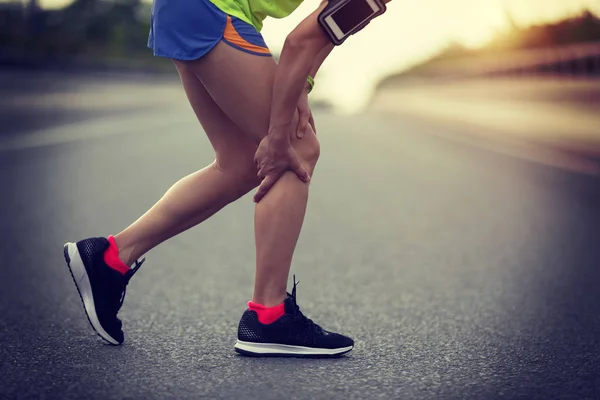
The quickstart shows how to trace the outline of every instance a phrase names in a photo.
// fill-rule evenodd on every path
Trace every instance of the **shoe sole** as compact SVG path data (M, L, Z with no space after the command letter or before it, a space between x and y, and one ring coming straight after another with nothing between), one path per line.
M237 341L234 347L236 352L246 356L263 357L301 357L324 358L332 358L339 357L348 353L353 349L353 346L333 349L319 348L314 348L299 346L277 344L248 342L237 340Z
M113 345L119 345L121 344L105 331L99 321L95 310L95 306L91 286L88 275L75 243L66 243L64 246L64 257L82 302L85 313L90 324L96 333L105 341Z

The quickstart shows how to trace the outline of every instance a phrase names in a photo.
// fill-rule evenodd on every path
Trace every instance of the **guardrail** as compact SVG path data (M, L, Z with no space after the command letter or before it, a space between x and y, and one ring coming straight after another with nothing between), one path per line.
M600 41L591 43L545 48L511 51L498 51L434 62L385 79L381 84L383 86L405 78L419 78L436 79L484 77L489 76L542 75L560 75L594 77L600 77Z

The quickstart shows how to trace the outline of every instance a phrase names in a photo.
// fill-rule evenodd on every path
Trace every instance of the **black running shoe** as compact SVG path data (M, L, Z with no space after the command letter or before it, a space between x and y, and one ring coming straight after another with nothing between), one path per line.
M238 329L238 339L235 345L235 350L239 353L250 356L319 357L336 357L350 352L354 346L354 342L351 338L325 330L303 315L296 301L296 282L294 276L294 284L292 292L284 302L285 314L273 323L269 324L262 324L258 319L258 314L254 311L246 310L241 319Z
M111 344L116 345L122 344L124 340L121 321L116 317L123 303L128 282L146 259L138 260L134 267L124 275L108 266L104 261L104 253L109 246L107 238L91 238L74 243L65 243L64 248L64 256L82 301L87 316L90 323L99 336Z

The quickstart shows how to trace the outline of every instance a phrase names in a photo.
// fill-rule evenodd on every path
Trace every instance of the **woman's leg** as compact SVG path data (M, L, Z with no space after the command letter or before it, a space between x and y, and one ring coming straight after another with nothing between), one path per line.
M255 288L252 302L240 319L235 350L243 354L260 355L300 355L329 356L345 354L353 349L354 343L351 338L324 330L303 315L295 301L295 296L286 299L287 280L294 250L302 227L308 196L308 184L300 180L294 172L286 172L255 207L255 229L257 257ZM257 144L267 134L272 88L276 65L272 58L253 56L221 43L204 59L189 63L220 108ZM292 144L304 167L312 174L319 155L319 144L314 132L308 130L302 139L296 139L295 132L290 132Z
M248 54L233 48L225 43L220 43L203 59L185 63L194 71L218 105L234 123L256 144L267 134L272 93L276 64L273 58ZM286 296L287 280L294 250L302 227L308 196L308 184L300 181L294 173L288 172L282 176L263 199L256 205L255 214L256 258L257 266L253 302L268 306L280 305ZM314 132L308 132L300 141L293 133L292 143L304 166L311 175L319 156L319 144Z
M185 177L171 187L161 199L144 215L123 231L115 236L120 258L125 264L130 265L145 253L164 241L202 222L231 202L244 195L259 183L253 158L256 148L255 143L244 134L223 112L214 102L194 73L183 64L176 62L183 86L192 107L207 134L216 154L215 162L203 169Z

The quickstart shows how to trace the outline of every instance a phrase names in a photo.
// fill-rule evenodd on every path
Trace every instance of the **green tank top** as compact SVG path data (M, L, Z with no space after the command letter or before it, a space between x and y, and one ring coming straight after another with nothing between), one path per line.
M288 16L301 4L303 0L210 0L214 5L227 14L234 16L250 24L256 28L259 33L262 30L263 22L267 17L278 18L283 18Z

